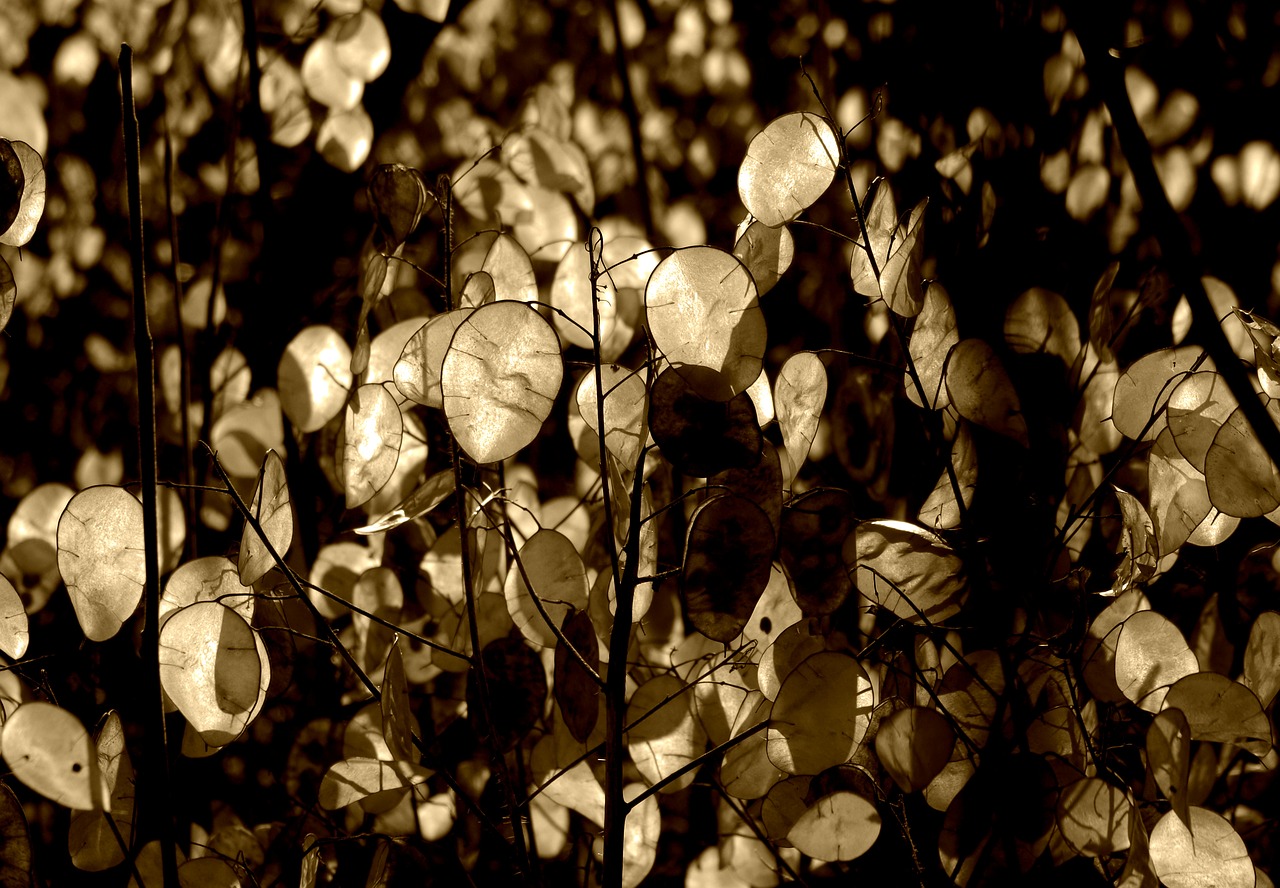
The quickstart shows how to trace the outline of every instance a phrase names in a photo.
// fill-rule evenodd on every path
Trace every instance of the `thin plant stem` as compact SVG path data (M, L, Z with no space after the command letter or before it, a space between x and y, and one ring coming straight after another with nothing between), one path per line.
M291 584L298 597L310 612L318 627L324 633L375 700L380 702L381 692L339 638L327 619L320 613L317 607L303 589L301 582L269 540L258 519L235 488L214 450L202 440L201 444L210 456L214 470L225 484L237 509L250 527L258 536L266 551L272 558L276 566Z
M775 860L792 881L807 888L807 883L785 859L782 855L778 854L775 847L769 838L745 809L739 806L738 802L732 797L718 781L713 782L721 797L725 802L753 832L764 845L774 851Z
M145 617L141 646L143 660L144 708L151 720L144 735L147 749L144 782L147 788L142 807L160 835L162 864L166 884L177 885L176 837L170 802L170 775L159 658L160 564L159 559L154 362L154 345L150 333L145 291L144 228L140 183L140 144L132 85L132 48L123 43L119 56L127 188L129 206L137 394L139 455L142 490L145 578Z
M598 292L600 272L595 246L598 238L602 254L603 248L603 237L599 229L593 227L589 233L586 246L589 256L590 266L589 279L591 291L592 317L592 339L596 396L597 437L599 449L599 462L607 546L616 595L620 595L621 572L614 523L609 478L608 451L606 445L605 404L606 393L604 388L601 349L601 327Z
M261 105L261 70L258 54L258 38L254 0L240 0L244 29L244 47L248 65L247 80L247 91L245 97L245 112L247 127L254 144L259 173L259 194L265 198L267 185L265 177L261 175L266 161L265 152L268 142L265 117ZM260 206L268 202L264 199L259 201Z
M732 658L727 657L693 682L684 685L677 691L670 693L650 709L640 715L633 721L625 724L623 728L624 733L632 730L678 697L694 689L696 685L708 679L710 675L726 665L734 665L737 661ZM564 767L557 770L555 774L529 794L524 803L526 805L535 797L578 764L604 752L606 745L602 742L582 753Z
M531 874L535 883L541 883L541 877L536 833L533 827L532 813L523 803L518 809L521 813L517 821L522 829L527 829L526 839L529 851L529 861L531 869ZM521 794L527 791L528 780L521 748L517 746L514 752L515 771Z
M927 394L910 352L908 337L901 319L890 307L887 314L901 347L905 359L907 374L919 397L927 418L925 429L931 443L942 460L953 492L962 530L971 537L969 525L966 520L968 509L951 457L950 449L939 432L936 413L929 407L933 403ZM840 132L816 84L805 70L804 73L829 122L838 134L838 163L855 209L856 219L862 235L862 242L854 247L863 249L883 298L883 288L880 283L881 273L875 254L865 212L852 177L852 166L844 134Z
M598 446L606 538L615 593L616 609L610 636L610 664L606 689L605 835L604 886L612 888L621 884L624 828L627 806L624 796L623 753L624 740L626 659L631 633L633 593L637 576L638 546L640 535L640 499L645 453L641 446L637 460L626 550L625 567L621 571L609 479L609 456L606 444L605 408L606 393L603 382L598 286L603 249L603 236L594 226L589 233L586 248L589 254L592 315L592 334ZM615 36L620 40L616 20L617 12L610 4L615 23ZM642 427L642 442L647 432Z
M605 841L603 885L607 888L620 888L622 881L625 834L626 801L623 793L624 785L627 654L631 638L634 596L638 576L641 512L644 481L644 452L642 447L634 468L630 503L629 530L624 551L624 561L621 581L615 589L616 610L610 636L610 665L606 679L605 796ZM647 385L651 390L653 373L651 367ZM605 531L612 536L614 529L611 524Z
M1072 526L1086 513L1103 490L1111 477L1126 465L1138 448L1143 445L1148 432L1167 409L1169 399L1165 396L1159 407L1153 411L1138 436L1127 444L1122 458L1117 460L1105 474L1102 480L1082 502L1071 511L1055 539L1051 552L1056 553L1058 549L1070 540L1076 531L1071 530ZM1171 390L1184 377L1180 375L1168 380L1157 395L1158 403L1166 390ZM1205 352L1200 355L1187 371L1188 375L1197 371L1210 355Z
M146 884L137 866L136 855L131 853L131 849L126 842L111 811L103 811L102 816L106 822L111 833L124 855L133 878L139 886Z
M515 803L517 798L527 792L528 783L521 746L517 744L513 752L516 779L519 790L518 795L513 787L509 796L513 824L525 838L528 849L527 860L533 882L537 884L541 882L541 875L536 836L533 828L531 812L525 805ZM503 538L527 588L540 614L562 645L581 661L582 666L587 665L577 650L560 631L542 605L541 600L526 574L516 546L508 512L509 496L499 498ZM498 482L500 490L506 491L505 465L498 463ZM601 683L598 675L588 667L588 671ZM487 517L487 504L484 508Z
M657 793L686 774L698 770L707 762L723 754L768 727L767 718L746 729L710 750L708 750L647 788L627 803L628 811L632 810L648 798Z
M373 622L426 646L437 652L453 657L469 664L474 663L473 658L433 640L409 631L400 626L358 606L337 594L312 583L294 574L299 584L315 591L347 609L368 619Z
M222 286L222 260L227 230L226 207L234 188L240 119L233 106L228 127L228 144L225 162L225 189L219 197L215 213L215 226L211 257L212 265L210 289L205 315L205 326L197 341L197 355L203 353L211 368L216 356L216 349L220 336L220 325L216 309L219 291ZM213 421L214 391L210 378L202 390L202 411L199 441L210 441ZM235 94L239 94L242 70L238 67ZM199 482L203 483L205 479L203 472Z
M500 522L505 543L510 558L527 590L534 605L540 616L569 656L582 668L602 690L605 686L605 682L596 669L589 665L583 655L564 634L563 630L551 617L529 577L515 542L510 520Z
M887 805L893 813L909 851L917 882L920 888L925 888L926 884L923 866L921 862L919 852L910 828L905 803L905 797L899 792L892 800L885 799Z

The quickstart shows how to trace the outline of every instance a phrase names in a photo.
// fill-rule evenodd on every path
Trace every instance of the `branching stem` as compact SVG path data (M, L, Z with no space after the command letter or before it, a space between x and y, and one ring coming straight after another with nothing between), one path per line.
M638 578L641 513L644 479L643 475L644 451L641 447L633 472L628 535L625 546L621 580L615 587L616 610L610 636L610 661L606 682L605 795L605 844L603 885L607 888L621 888L625 834L626 802L623 794L624 780L627 655L631 637L633 612L633 598ZM612 541L616 529L607 518L605 532ZM650 368L647 385L652 386L653 373ZM598 366L599 335L595 339ZM648 433L645 425L640 432L642 437ZM604 424L601 417L600 430L603 435ZM605 446L601 439L602 460ZM596 386L601 390L600 377Z

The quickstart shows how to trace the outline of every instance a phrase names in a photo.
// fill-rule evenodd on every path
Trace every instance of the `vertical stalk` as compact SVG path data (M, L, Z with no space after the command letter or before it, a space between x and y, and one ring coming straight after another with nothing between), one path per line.
M141 654L143 659L144 705L152 720L144 734L147 752L140 767L144 776L143 810L159 831L165 885L178 886L174 822L170 811L169 765L159 667L159 605L160 599L157 500L156 429L154 394L154 354L146 306L144 262L144 227L140 189L140 145L132 86L132 50L128 44L122 44L119 60L130 228L137 394L140 471L144 517L145 609Z
M519 815L514 821L523 833L527 828L528 861L531 868L530 874L535 884L541 884L540 858L538 852L537 839L533 827L533 812L529 802L525 801L517 810ZM525 795L528 791L529 781L520 746L518 744L514 752L515 774L517 783L521 788L521 796Z
M607 888L621 888L625 840L625 821L628 807L623 795L624 779L627 656L630 643L633 609L633 593L637 578L640 505L643 483L642 472L637 472L634 479L630 527L621 582L616 591L616 611L610 637L610 658L606 687L605 788L606 797L605 820L604 878L602 884Z
M602 883L605 888L621 888L625 845L625 822L629 807L623 795L624 779L627 657L631 638L634 592L638 578L641 513L646 449L641 446L633 474L627 539L625 543L621 575L615 583L616 610L610 634L608 671L606 681L604 870ZM597 376L601 453L604 461L603 393ZM593 291L593 303L597 373L599 374L599 317ZM617 577L617 556L613 522L607 518L606 523ZM641 441L648 435L646 423L641 429ZM606 471L602 479L607 491L608 476ZM652 385L652 369L650 365L648 385Z

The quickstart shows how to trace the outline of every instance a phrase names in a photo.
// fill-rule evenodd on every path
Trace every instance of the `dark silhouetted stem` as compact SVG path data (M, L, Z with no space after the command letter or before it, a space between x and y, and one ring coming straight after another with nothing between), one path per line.
M225 186L216 206L211 260L212 264L210 289L205 316L205 327L196 337L197 352L211 369L216 358L221 337L221 323L216 312L218 292L222 287L222 261L228 226L227 214L229 202L235 189L238 146L241 123L241 117L233 101L227 124L228 134L225 161ZM202 394L202 415L199 441L210 441L215 393L211 378L206 381ZM241 88L243 68L238 66L234 96L238 96ZM202 473L200 484L207 479Z
M752 831L763 844L773 850L775 859L780 869L794 882L803 888L807 888L807 883L790 865L782 855L777 853L775 845L771 839L732 795L729 794L719 782L715 780L714 784L721 798L739 817Z
M154 351L149 327L145 291L144 248L144 226L140 188L140 145L132 86L132 50L128 44L122 44L119 60L130 232L133 298L132 303L136 361L139 455L142 492L145 566L144 621L141 643L144 690L144 710L150 720L144 736L147 752L139 768L143 776L142 810L157 832L160 843L165 885L178 885L174 821L170 806L170 781L164 709L159 670L159 610L160 596L157 497L156 432L154 378Z
M1280 459L1280 434L1231 347L1204 288L1186 229L1170 204L1154 165L1151 147L1137 119L1125 86L1123 61L1112 55L1105 35L1105 6L1081 1L1067 4L1068 21L1078 36L1090 82L1099 86L1122 150L1131 171L1142 206L1141 214L1160 246L1161 257L1177 289L1186 296L1192 312L1194 334L1215 362L1217 372L1224 378L1258 438L1273 461Z
M620 595L621 579L616 537L614 530L612 499L610 491L605 419L605 402L606 394L603 384L601 345L601 322L599 306L599 290L600 266L594 245L599 240L601 259L603 250L603 236L597 228L591 227L586 246L590 261L589 280L591 290L592 322L593 369L596 394L597 437L599 449L599 467L601 480L607 547L616 595Z
M656 783L648 787L627 803L626 807L630 811L651 796L660 792L667 786L689 773L699 769L710 760L716 759L768 726L768 721L764 720L743 731L710 750L705 752L678 769L668 774Z
M137 866L136 855L133 855L120 830L115 818L109 810L102 814L109 829L125 857L130 871L134 879L139 886L146 885L145 881Z
M616 601L615 617L610 636L610 657L606 693L606 781L604 886L612 888L621 884L624 826L628 807L623 796L623 724L626 712L625 693L626 657L630 639L632 596L636 572L633 558L627 558L625 581L620 566L610 490L605 419L605 392L602 378L600 320L598 293L599 268L594 243L599 236L602 250L603 240L597 228L591 228L586 246L589 254L593 329L594 381L597 395L596 414L605 532ZM615 36L619 41L617 49L619 59L622 52L616 21L617 12L609 3L615 22ZM629 526L629 537L639 538L639 520ZM643 453L642 449L636 478L642 474Z
M631 637L634 593L638 576L642 494L645 450L641 447L633 476L627 540L625 545L621 578L615 588L616 606L609 647L610 656L606 684L605 793L605 811L604 888L620 888L622 881L627 805L623 792L624 784L627 655ZM605 532L611 536L616 532L609 522ZM646 436L642 426L641 441ZM651 369L649 384L653 384Z

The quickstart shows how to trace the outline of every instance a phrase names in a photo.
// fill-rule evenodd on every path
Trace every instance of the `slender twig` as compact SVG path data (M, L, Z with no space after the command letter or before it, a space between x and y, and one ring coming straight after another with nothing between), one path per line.
M381 700L381 692L339 638L327 619L320 613L318 608L304 590L297 576L287 565L280 554L270 542L258 519L252 512L232 483L214 450L202 440L201 445L209 455L214 469L226 486L238 511L256 534L277 567L293 587L302 603L307 607L318 627L329 639L376 702Z
M240 4L244 23L244 47L248 63L248 79L245 100L245 114L247 127L254 144L259 176L259 194L265 198L268 186L262 173L265 162L265 150L269 142L264 114L261 105L261 70L259 61L256 19L254 0L241 0ZM266 204L264 199L259 205Z
M863 244L856 239L842 232L825 225L807 220L799 219L795 219L788 224L795 225L799 225L811 227L822 231L829 235L853 245L855 247L861 249Z
M659 572L655 574L648 575L636 578L638 583L649 583L658 582L680 574L684 571L682 567L673 567Z
M215 469L226 482L238 510L258 535L264 547L293 587L295 593L309 609L316 623L324 629L328 637L325 641L338 649L376 701L381 699L380 692L358 665L302 588L305 585L339 601L351 609L434 648L463 659L470 658L386 622L372 614L352 605L333 593L302 580L283 561L238 493L230 483L215 454L201 442L211 454ZM480 823L497 837L507 853L511 854L511 847L503 833L461 787L446 767L436 767L437 773ZM434 758L421 739L411 732L411 740L424 758L430 760Z
M1110 782L1119 787L1123 786L1124 782L1110 767L1095 746L1090 732L1086 726L1084 716L1078 701L1080 696L1073 678L1070 663L1064 663L1060 671L1068 688L1067 698L1072 711L1078 722L1082 739L1088 753L1098 771L1110 778Z
M515 543L511 522L507 520L495 523L491 517L490 522L496 525L501 523L501 530L509 556L529 594L531 600L543 621L547 625L566 652L591 678L602 690L606 683L596 670L588 663L583 655L564 634L563 630L552 618L531 580Z
M529 580L515 543L508 507L512 502L509 496L503 496L498 499L501 512L503 538L507 546L534 603L542 617L562 644L595 678L598 684L603 684L596 672L588 666L578 651L560 631L543 606L540 597ZM542 882L536 834L532 826L532 815L526 805L513 803L518 796L513 787L510 797L513 801L512 822L524 834L528 848L528 861L531 877L535 884ZM513 752L517 784L520 797L528 792L528 781L521 746L517 745ZM506 491L505 465L499 462L498 469L499 492ZM486 504L483 508L485 516L489 518Z
M639 544L641 533L641 504L645 447L639 447L634 473L624 566L620 569L609 474L609 456L606 444L605 403L606 393L603 382L598 284L603 251L603 236L594 226L589 233L586 248L589 254L593 330L592 337L598 445L606 539L613 579L616 607L610 635L610 662L606 691L606 780L604 885L611 888L621 884L625 818L628 808L624 795L623 754L626 707L625 697L626 657L631 635L634 591L638 576ZM647 423L642 423L640 438L642 443L647 435ZM610 3L617 35L617 13Z
M224 486L193 484L187 484L163 479L157 482L163 486L178 490L185 490L189 489L197 491L206 491L214 493L227 494L229 489Z
M1209 357L1208 352L1203 352L1197 358L1185 374L1179 374L1166 381L1156 395L1156 402L1160 404L1152 413L1137 436L1128 442L1121 458L1115 461L1112 466L1104 475L1102 480L1082 502L1068 513L1068 517L1059 531L1051 548L1051 557L1074 536L1075 532L1070 529L1088 510L1106 487L1110 478L1126 465L1138 448L1146 445L1147 434L1157 421L1167 411L1169 398L1164 395L1165 391L1171 391L1187 375L1196 372Z
M654 520L672 508L683 505L684 501L690 497L705 494L713 490L720 490L731 493L732 489L728 486L714 483L707 483L702 486L690 489L676 495L672 500L661 507L653 511L642 519L642 524Z
M531 874L535 883L541 883L541 875L536 832L533 828L533 821L532 812L523 804L518 808L522 813L519 822L522 828L527 828L526 839L529 850L529 860L531 868ZM516 776L521 794L527 792L528 780L521 747L517 746L514 752L514 756Z
M624 735L661 710L669 703L708 679L710 675L726 665L739 665L732 656L728 656L694 681L681 685L679 690L670 693L660 701L628 723L623 726ZM604 752L606 745L602 742L588 749L571 761L531 792L522 804L526 805L535 797L575 766ZM747 648L745 646L732 654L736 655Z
M722 784L713 778L713 782L722 799L752 831L762 843L773 851L775 859L792 881L807 888L807 883L790 865L781 854L778 854L775 846L768 836L759 826L746 810L727 792Z
M105 820L110 831L125 857L134 880L140 887L146 884L137 867L136 855L130 853L130 849L119 829L111 810L99 812Z
M465 179L467 175L476 169L482 161L491 155L497 153L502 148L500 143L492 146L475 158L465 171L464 171L455 178L450 185L440 186L438 181L438 189L447 194L451 189L451 184L455 185ZM436 200L438 205L443 207L443 203L436 193L432 192L428 188L428 193L432 195Z
M956 735L968 749L971 756L976 758L979 748L946 707L929 681L922 680L920 684L933 701L940 712L950 723ZM978 685L988 692L994 700L1000 700L1003 696L997 693L983 677L943 635L940 642L956 659L957 664L963 664ZM880 580L895 590L927 625L932 625L920 609L897 584L885 577L873 568L865 567Z
M619 259L611 264L606 265L602 269L602 273L610 276L612 283L612 271L632 261L635 261L648 254L655 253L670 253L678 250L681 248L670 246L659 246L645 249L633 253L629 256Z
M620 888L622 879L625 834L626 801L623 794L624 786L627 654L631 639L634 597L639 565L640 528L644 479L644 451L641 447L633 473L629 521L621 581L615 588L616 609L610 635L610 664L606 680L605 797L605 841L603 885L607 888ZM654 374L650 368L646 386L651 389ZM611 524L604 530L612 539L615 529ZM642 437L648 432L642 427Z
M290 569L299 584L315 591L331 600L335 603L384 627L390 629L432 649L470 664L474 661L472 657L433 640L417 634L360 607L338 594L323 588L299 576Z
M206 307L204 328L197 338L197 355L203 354L210 367L215 359L221 324L217 312L218 293L222 286L222 262L228 224L226 217L227 204L234 190L240 120L233 104L228 125L228 145L225 160L225 187L217 202L215 213L213 244L211 254L212 269L209 295ZM202 410L199 441L210 441L213 421L214 393L211 378L202 389ZM243 67L238 65L235 92L239 94ZM202 484L206 477L203 472L199 480Z
M596 394L597 435L599 450L599 462L607 546L616 595L620 595L621 576L616 536L614 529L612 502L609 480L608 453L606 442L605 407L606 392L604 388L601 349L601 328L598 285L600 276L599 265L603 250L603 236L598 228L592 227L589 232L586 246L590 264L589 279L592 310L592 340ZM601 256L597 256L596 249L597 240L599 244Z
M140 188L140 144L132 85L132 49L123 43L119 56L127 188L129 205L133 298L132 302L136 361L139 454L142 491L145 573L145 619L140 650L144 661L144 709L151 720L145 733L147 751L144 784L148 787L144 809L160 834L162 863L166 884L177 885L175 831L170 800L170 781L165 720L159 666L160 565L159 561L154 363L154 345L150 333L145 291L144 226Z
M842 356L854 363L898 374L902 373L902 368L894 364L846 350L834 348L818 348L810 351L817 355L826 354L834 354Z
M710 750L705 752L666 776L647 788L627 803L628 811L636 807L645 800L685 775L702 767L706 762L723 754L768 726L768 720L766 719L745 730Z
M387 262L397 261L408 266L436 286L442 291L444 290L444 283L432 273L416 264L412 261L401 256L390 254L384 252L380 254Z
M902 319L890 308L887 315L898 339L904 356L907 374L919 397L926 416L924 427L930 443L943 461L956 503L962 531L973 543L971 529L966 519L968 510L959 479L955 471L950 451L942 434L936 412L930 408L933 402L928 396L910 351L909 340ZM848 152L846 137L835 122L816 84L801 63L801 68L826 116L829 124L838 134L838 164L854 206L857 222L862 234L862 242L854 245L864 250L882 298L884 298L881 274L862 202L859 198L852 174L852 162Z
M888 806L893 813L908 848L919 888L925 888L926 884L924 870L916 844L911 832L905 805L905 797L899 791L893 800L885 800Z
M442 251L443 271L443 287L447 310L455 309L452 288L453 237L452 215L453 211L453 184L448 175L444 174L437 179L437 190L444 198L437 197L442 212L442 229L441 236L444 242ZM476 164L480 163L478 158Z

